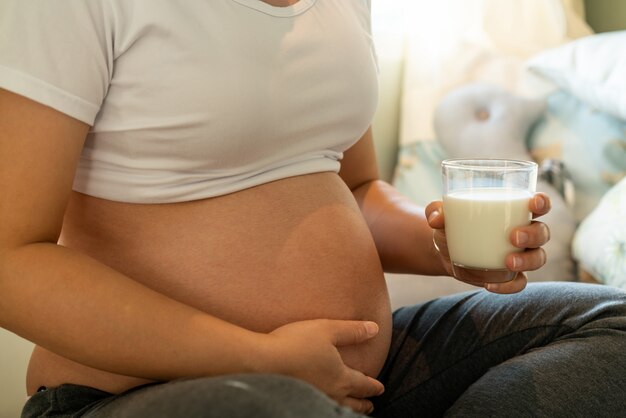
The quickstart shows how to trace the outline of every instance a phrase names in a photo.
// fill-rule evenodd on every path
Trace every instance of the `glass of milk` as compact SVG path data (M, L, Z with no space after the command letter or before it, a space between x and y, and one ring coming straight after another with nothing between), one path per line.
M450 159L442 162L443 185L443 206L447 243L455 277L470 282L505 282L513 279L516 273L507 269L505 265L506 254L524 251L510 244L510 234L513 228L530 224L532 217L529 207L529 201L535 193L537 176L537 164L533 162L497 159Z

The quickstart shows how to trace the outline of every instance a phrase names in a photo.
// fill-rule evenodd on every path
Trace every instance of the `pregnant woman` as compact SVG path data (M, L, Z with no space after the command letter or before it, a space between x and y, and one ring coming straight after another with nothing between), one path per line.
M514 232L511 243L526 250L515 263L510 253L506 264L519 274L511 282L397 311L392 318L383 270L439 275L451 274L439 201L424 212L377 178L370 123L377 104L377 72L369 26L369 0L223 0L176 2L164 0L5 0L0 7L0 325L36 343L27 375L28 400L22 416L153 417L340 417L371 413L393 417L423 415L496 416L518 411L599 411L596 405L577 396L586 382L601 379L602 390L585 388L585 395L601 394L602 411L620 411L624 388L625 294L607 288L559 284L526 289L525 271L541 267L549 230L539 221ZM537 217L549 211L548 196L536 195L529 208ZM573 369L584 381L572 379Z

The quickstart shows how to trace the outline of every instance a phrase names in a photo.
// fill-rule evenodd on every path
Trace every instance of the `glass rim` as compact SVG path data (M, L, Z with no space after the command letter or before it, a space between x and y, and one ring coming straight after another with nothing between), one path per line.
M535 169L539 166L536 162L523 160L509 159L492 159L486 158L482 159L478 158L473 158L469 159L465 158L457 158L453 159L444 159L441 164L442 168L450 168L466 170L499 171L497 170L514 171L526 171Z

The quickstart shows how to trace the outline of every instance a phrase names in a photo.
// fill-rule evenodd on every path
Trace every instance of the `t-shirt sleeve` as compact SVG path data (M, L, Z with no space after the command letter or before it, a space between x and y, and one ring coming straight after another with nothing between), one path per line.
M1 0L0 5L0 87L48 106L86 123L92 125L107 92L113 70L113 15L107 0Z

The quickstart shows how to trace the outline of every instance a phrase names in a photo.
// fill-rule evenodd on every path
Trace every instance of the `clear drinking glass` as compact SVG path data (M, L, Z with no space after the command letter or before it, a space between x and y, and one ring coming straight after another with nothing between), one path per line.
M508 253L524 251L511 244L510 238L511 230L516 227L530 224L532 217L529 207L529 201L535 193L537 176L537 164L533 162L497 159L451 159L442 162L443 185L443 206L447 244L455 276L461 280L479 282L504 282L513 279L516 273L506 269L505 258Z

